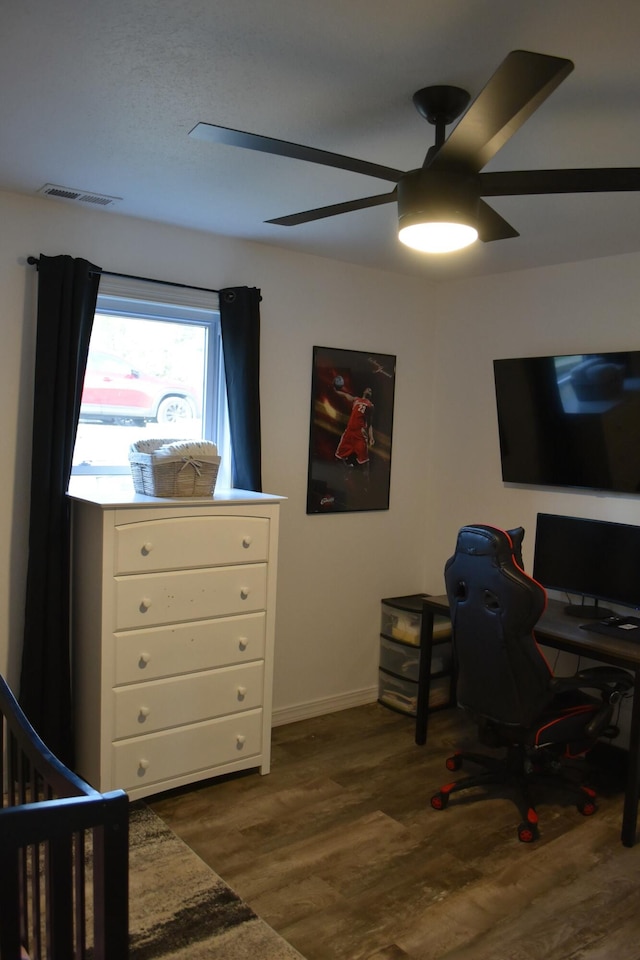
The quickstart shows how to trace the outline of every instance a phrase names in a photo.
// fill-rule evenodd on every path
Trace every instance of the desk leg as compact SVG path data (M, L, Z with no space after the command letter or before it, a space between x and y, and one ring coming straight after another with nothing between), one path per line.
M427 734L430 689L431 664L432 656L434 617L434 611L423 605L421 623L420 646L420 654L417 707L415 741L418 746L426 744Z
M634 694L630 732L629 754L627 784L625 794L622 829L621 837L623 845L630 847L634 845L636 841L637 820L638 806L640 795L640 670L635 670Z

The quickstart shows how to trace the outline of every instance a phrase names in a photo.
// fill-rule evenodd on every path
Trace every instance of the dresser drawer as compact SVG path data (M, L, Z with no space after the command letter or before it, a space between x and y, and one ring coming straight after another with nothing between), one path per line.
M237 566L120 577L115 580L115 630L119 630L227 615L254 612L266 609L267 564L246 564Z
M114 725L113 738L116 740L253 709L262 705L264 672L262 661L177 677L117 688L113 692L114 702Z
M115 528L115 546L114 573L119 574L178 569L263 561L268 558L269 520L265 518L234 516L195 516L152 520L120 525Z
M266 614L262 612L246 616L226 617L183 624L176 624L115 634L115 685L146 681L168 676L187 673L264 658L265 645Z
M113 766L113 781L126 790L154 791L146 788L154 784L211 769L214 776L214 768L236 761L242 763L254 756L258 758L262 748L262 710L256 710L232 716L115 743L112 748Z

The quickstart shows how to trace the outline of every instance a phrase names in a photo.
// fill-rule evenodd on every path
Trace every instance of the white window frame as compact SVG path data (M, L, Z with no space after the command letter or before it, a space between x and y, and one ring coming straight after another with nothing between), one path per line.
M102 275L100 283L96 313L162 321L190 323L207 327L207 351L205 361L205 380L202 415L203 425L203 438L216 442L221 460L216 486L226 488L231 487L231 447L219 311L218 293L180 285L125 277ZM107 466L76 466L72 468L72 476L123 474L130 473L127 465Z

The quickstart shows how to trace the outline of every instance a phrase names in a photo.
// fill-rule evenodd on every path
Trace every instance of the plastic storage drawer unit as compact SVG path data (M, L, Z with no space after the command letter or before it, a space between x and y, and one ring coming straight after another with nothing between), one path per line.
M422 609L425 594L417 594L382 600L379 672L379 702L386 706L412 716L417 714L418 686L420 672ZM450 705L451 697L452 650L450 641L451 629L450 620L445 616L434 617L433 641L431 653L429 696L429 709Z

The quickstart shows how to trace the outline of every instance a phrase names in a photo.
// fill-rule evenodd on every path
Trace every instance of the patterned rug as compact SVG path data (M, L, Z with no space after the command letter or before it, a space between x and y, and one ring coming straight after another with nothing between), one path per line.
M130 806L130 960L262 960L305 960L295 950L261 919L192 851L143 803Z

